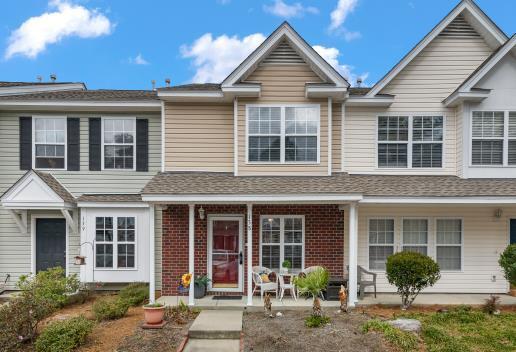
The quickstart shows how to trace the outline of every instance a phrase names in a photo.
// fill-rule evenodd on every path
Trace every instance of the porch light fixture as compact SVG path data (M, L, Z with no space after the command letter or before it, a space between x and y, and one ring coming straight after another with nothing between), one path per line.
M204 220L205 218L205 211L202 206L201 206L198 211L199 215L199 219Z

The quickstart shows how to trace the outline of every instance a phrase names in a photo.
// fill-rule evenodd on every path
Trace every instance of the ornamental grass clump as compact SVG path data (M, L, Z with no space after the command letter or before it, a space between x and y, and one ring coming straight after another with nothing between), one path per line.
M329 278L329 272L325 269L321 267L306 275L300 276L294 279L295 286L298 288L301 295L310 295L313 299L312 315L305 320L305 325L308 327L317 327L329 322L329 318L324 316L321 307L319 299L321 292L325 290L328 284Z
M388 282L396 287L398 293L402 299L402 309L405 310L409 308L422 289L432 286L440 279L440 269L438 264L430 257L416 252L404 251L392 255L387 258L386 271Z

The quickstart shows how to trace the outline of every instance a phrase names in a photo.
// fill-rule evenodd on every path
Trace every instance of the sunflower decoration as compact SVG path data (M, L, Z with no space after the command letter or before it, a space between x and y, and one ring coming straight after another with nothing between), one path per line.
M192 274L190 273L186 273L182 275L181 279L181 283L184 288L189 287L191 282L192 276Z

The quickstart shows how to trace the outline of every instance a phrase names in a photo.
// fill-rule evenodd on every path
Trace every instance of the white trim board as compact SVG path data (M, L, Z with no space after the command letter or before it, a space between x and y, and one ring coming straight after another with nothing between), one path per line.
M270 194L248 195L237 194L233 195L207 195L203 194L197 195L172 195L161 194L157 195L142 195L143 202L164 203L191 204L205 204L228 203L271 203L294 202L310 204L324 204L328 202L333 202L345 204L351 202L363 200L363 196L356 194L338 195L340 194L300 195L288 195Z

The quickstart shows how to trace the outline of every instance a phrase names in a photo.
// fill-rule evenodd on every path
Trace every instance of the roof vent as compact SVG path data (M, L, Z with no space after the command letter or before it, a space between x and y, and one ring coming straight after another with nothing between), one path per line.
M470 25L462 14L454 19L439 35L440 37L459 38L479 38L480 36L476 30Z
M51 82L54 83L56 82L57 78L56 74L51 74L50 77Z
M363 81L362 77L358 77L356 81L356 86L357 88L361 88Z
M166 78L165 81L166 87L170 87L171 81L171 79L170 78Z
M36 79L38 83L41 83L42 81L42 76L41 75L37 75Z
M304 64L305 62L301 56L292 47L286 40L282 40L284 41L280 42L262 62L262 63L267 64Z

